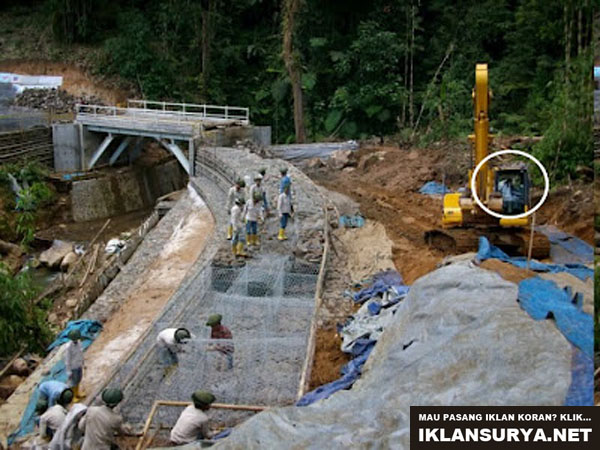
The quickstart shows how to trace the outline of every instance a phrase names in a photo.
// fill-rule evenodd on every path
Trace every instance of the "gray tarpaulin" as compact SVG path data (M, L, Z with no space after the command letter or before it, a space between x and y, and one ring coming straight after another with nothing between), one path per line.
M533 321L517 302L517 286L492 273L463 262L441 268L418 280L412 287L408 296L399 306L392 323L385 330L364 367L362 376L349 391L339 391L327 399L305 407L290 407L278 408L258 414L233 430L230 436L214 445L213 449L293 449L382 448L409 449L409 414L411 405L563 405L571 380L571 346L550 321Z
M281 145L277 145L269 147L269 151L277 158L291 161L295 161L317 157L322 158L327 158L334 152L338 150L355 150L359 147L357 141L346 141L348 142L325 143L301 144Z

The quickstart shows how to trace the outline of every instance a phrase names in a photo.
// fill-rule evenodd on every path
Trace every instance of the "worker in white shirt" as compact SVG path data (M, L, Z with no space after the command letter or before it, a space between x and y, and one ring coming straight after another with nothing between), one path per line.
M191 333L185 328L168 328L161 331L158 335L156 340L157 342L159 354L159 359L162 364L166 366L172 366L178 363L177 353L179 353L183 350L182 345L187 343L192 337Z
M262 203L262 196L260 191L255 190L252 197L247 201L244 209L246 224L246 231L248 243L250 245L259 245L258 229L258 221L264 222L264 217Z
M285 233L288 221L291 216L293 209L291 201L291 197L289 193L291 185L287 184L279 195L277 204L277 208L280 220L280 227L279 231L278 240L282 241L288 239Z
M265 216L269 216L269 210L267 198L265 190L263 184L263 175L260 173L254 177L254 184L250 188L249 196L252 200L254 198L255 192L258 192L260 197L260 202L262 203L262 207L264 211Z
M68 412L68 406L73 400L73 392L67 389L57 400L56 404L47 409L40 417L39 422L39 434L41 439L45 442L49 442L52 438L54 434L62 424Z
M64 362L68 377L67 384L73 392L74 396L74 401L77 402L85 396L80 390L79 386L83 375L83 367L84 361L83 352L80 340L81 336L79 329L72 329L68 334L69 341L66 346Z
M242 198L237 198L231 210L230 217L230 225L233 231L232 242L232 251L235 256L247 256L244 250L245 237L244 236L244 215L243 210L244 202Z
M210 408L210 405L214 402L215 398L213 394L207 391L198 390L191 395L193 404L186 407L179 417L175 425L170 434L170 439L172 443L179 445L187 444L200 439L210 439L212 434L209 428L209 418L206 413Z
M227 198L227 202L226 207L228 215L229 214L237 199L242 199L242 206L245 201L245 191L244 189L246 185L245 181L239 178L235 183L229 190ZM231 240L233 236L233 228L231 224L229 224L227 232L227 239Z

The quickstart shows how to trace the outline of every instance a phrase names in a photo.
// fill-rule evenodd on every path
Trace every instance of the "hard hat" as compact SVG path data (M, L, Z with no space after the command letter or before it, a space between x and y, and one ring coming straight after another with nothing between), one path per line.
M243 179L239 179L236 181L236 185L241 188L244 188L246 185L245 181Z
M187 329L183 328L178 328L175 332L175 338L176 342L180 343L181 342L185 339L189 339L191 338L191 334L190 333Z
M286 167L282 167L281 169L280 167L280 173L283 175L287 174L288 170Z
M238 205L243 205L245 201L243 198L239 197L235 199L235 203Z
M257 180L261 180L263 179L263 175L259 173L255 175L254 178L255 182Z
M66 388L68 389L63 390L60 395L57 401L57 403L63 406L65 406L71 403L74 395L72 390L70 388Z
M114 407L121 402L123 398L123 394L121 389L115 388L106 388L103 392L101 397L105 404L110 407Z
M220 324L222 319L222 315L220 314L214 314L210 316L209 316L207 321L205 325L213 327L212 326Z
M79 330L80 329L73 329L69 331L67 336L70 340L75 341L81 339L81 334Z
M215 396L210 392L202 390L198 390L193 393L191 397L193 402L196 407L200 407L207 406L211 404L215 401Z

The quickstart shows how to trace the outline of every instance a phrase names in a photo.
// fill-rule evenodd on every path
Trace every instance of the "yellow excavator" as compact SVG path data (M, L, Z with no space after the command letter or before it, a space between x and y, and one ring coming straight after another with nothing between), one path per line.
M472 190L463 188L458 192L445 194L443 198L442 228L425 232L425 240L430 246L454 253L462 253L476 250L480 236L485 236L492 243L512 255L527 255L530 239L529 217L517 218L497 218L484 211L476 202ZM522 214L531 208L530 179L526 164L521 163L503 164L493 167L490 160L479 169L475 185L478 198L488 209L499 214L511 216ZM491 96L488 86L488 71L487 64L477 64L475 72L475 87L473 91L474 117L474 134L469 136L472 146L472 168L469 172L469 182L472 177L474 168L488 155L493 136L489 132L489 119L488 112ZM549 256L550 243L545 235L533 232L532 257L542 259Z

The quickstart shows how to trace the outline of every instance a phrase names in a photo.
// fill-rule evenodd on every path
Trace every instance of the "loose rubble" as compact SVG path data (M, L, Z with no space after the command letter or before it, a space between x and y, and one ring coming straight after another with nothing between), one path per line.
M13 99L13 105L16 106L52 111L59 114L72 112L77 103L102 105L104 104L101 99L93 95L74 96L61 89L27 89Z

